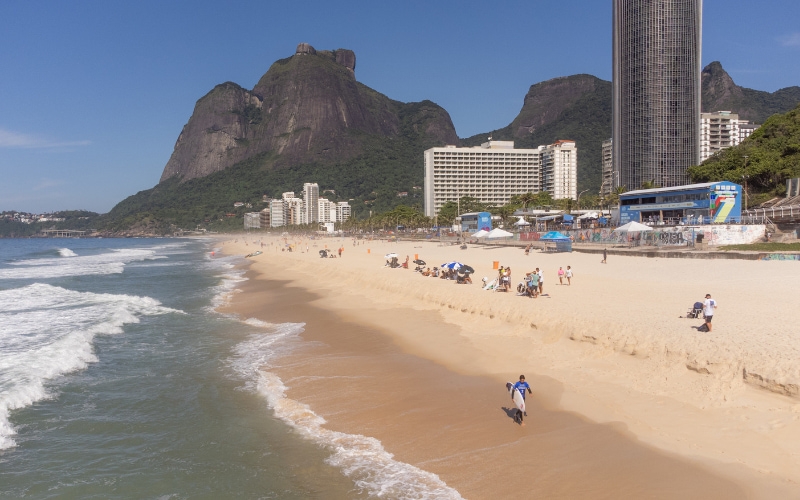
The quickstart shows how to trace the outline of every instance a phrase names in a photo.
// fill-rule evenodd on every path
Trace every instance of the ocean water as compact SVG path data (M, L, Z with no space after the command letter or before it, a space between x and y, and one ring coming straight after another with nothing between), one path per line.
M372 437L330 431L312 408L287 398L283 382L268 369L272 360L303 347L303 323L274 324L216 313L215 308L233 295L245 277L241 258L213 256L214 240L188 239L0 239L0 498L461 498L458 493L432 474L396 460Z

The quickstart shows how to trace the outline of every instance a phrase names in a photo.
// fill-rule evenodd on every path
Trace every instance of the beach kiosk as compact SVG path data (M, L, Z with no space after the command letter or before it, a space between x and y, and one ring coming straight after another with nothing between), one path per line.
M728 181L721 181L707 183L630 191L620 195L620 225L633 221L651 225L678 225L724 223L740 222L741 216L742 186Z
M457 223L459 223L462 231L472 233L480 230L484 230L488 232L492 230L492 217L490 212L473 212L462 214L457 217Z

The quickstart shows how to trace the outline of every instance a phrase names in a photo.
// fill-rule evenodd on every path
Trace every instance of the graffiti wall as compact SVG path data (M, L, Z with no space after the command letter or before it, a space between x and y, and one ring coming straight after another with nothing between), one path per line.
M571 238L574 243L592 243L614 245L653 246L684 246L693 245L701 234L704 242L711 246L754 243L762 240L765 234L765 225L710 225L708 226L675 226L660 228L656 227L651 231L639 233L624 233L614 232L612 228L597 228L560 231ZM538 241L543 232L519 233L519 241Z
M787 260L792 261L800 261L800 254L765 254L762 258L762 260L776 260L783 261Z

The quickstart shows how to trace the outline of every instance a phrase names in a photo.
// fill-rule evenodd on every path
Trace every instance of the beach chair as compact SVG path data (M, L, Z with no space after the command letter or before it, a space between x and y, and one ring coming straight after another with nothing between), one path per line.
M690 307L686 315L686 318L700 318L703 313L703 303L699 302L695 302L692 307Z

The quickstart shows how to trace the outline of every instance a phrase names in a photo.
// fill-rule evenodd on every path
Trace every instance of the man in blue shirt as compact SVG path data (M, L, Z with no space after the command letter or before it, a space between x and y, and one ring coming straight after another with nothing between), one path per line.
M526 393L525 392L527 389L527 392L532 394L529 384L525 380L525 376L520 374L519 381L514 384L513 388L519 391L522 395L523 400L525 400ZM527 416L527 412L525 412L523 416Z

